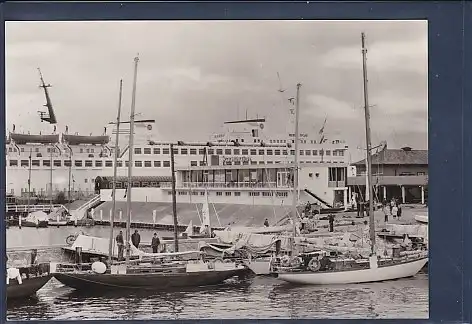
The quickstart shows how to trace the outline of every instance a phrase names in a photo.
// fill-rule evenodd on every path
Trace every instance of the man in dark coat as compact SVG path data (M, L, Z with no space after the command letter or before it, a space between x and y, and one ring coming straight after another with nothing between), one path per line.
M116 241L118 248L118 259L119 261L123 260L124 243L123 234L121 230L118 235L116 237Z
M139 235L138 230L134 230L136 231L131 235L131 240L133 245L137 248L139 247L140 241L140 233Z
M154 233L154 235L151 242L151 246L153 251L153 253L158 253L158 248L160 244L160 241L157 235L157 233Z

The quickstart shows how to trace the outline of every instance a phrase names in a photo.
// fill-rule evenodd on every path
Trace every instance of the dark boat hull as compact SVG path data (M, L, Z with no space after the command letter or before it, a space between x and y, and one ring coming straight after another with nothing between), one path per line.
M21 285L14 279L10 280L10 281L6 288L7 294L7 299L25 298L33 295L47 283L51 279L52 275L50 274L45 276L37 277L31 277L27 279L24 279Z
M24 227L32 227L45 228L49 226L48 221L40 221L37 225L35 222L23 221L22 222L21 226Z
M55 273L54 277L63 284L76 290L119 289L160 290L165 290L174 288L203 286L220 284L225 280L237 275L243 274L245 269L234 269L223 271L213 271L189 273L155 273L133 274L117 274L75 273Z

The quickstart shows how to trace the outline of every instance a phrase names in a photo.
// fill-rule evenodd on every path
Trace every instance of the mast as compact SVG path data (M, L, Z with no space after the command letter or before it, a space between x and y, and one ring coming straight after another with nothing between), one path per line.
M361 34L362 49L363 63L363 78L364 98L365 116L365 120L367 152L366 158L367 162L367 183L369 195L369 225L371 245L371 251L373 255L375 252L375 220L373 206L373 198L372 177L371 139L370 120L370 110L368 98L368 90L367 67L367 49L365 45L365 35L363 31Z
M131 212L131 206L132 178L133 158L134 148L133 150L134 138L134 131L135 109L136 94L137 72L139 58L137 55L134 59L134 75L132 97L130 116L130 123L129 146L129 155L128 176L127 199L127 212L126 235L126 262L129 263L130 255L130 234Z
M173 144L170 144L171 166L172 191L172 204L173 212L174 234L174 252L179 252L178 237L178 223L176 205L176 187L175 189L176 184L174 165L174 157Z
M70 147L69 158L69 165L68 182L68 201L70 204L71 200L71 185L72 167L72 150Z
M299 140L299 94L301 85L299 82L297 85L296 101L295 122L295 147L293 175L293 194L292 209L293 231L293 235L296 236L296 229L297 209L298 187L298 158L299 150L298 152Z
M52 210L53 202L52 204L53 198L53 187L52 189L53 181L53 152L54 146L52 146L50 150L50 211L52 211Z
M116 210L116 188L117 166L117 161L119 154L119 132L121 111L122 93L122 86L123 80L120 80L119 97L118 109L116 127L115 151L114 162L114 166L112 194L112 213L110 223L110 228L109 251L109 264L112 264L113 251L114 227L114 223Z
M30 148L29 161L29 167L28 182L28 186L27 203L27 213L29 213L30 200L31 190L31 182L32 164L31 166L32 160L32 148Z

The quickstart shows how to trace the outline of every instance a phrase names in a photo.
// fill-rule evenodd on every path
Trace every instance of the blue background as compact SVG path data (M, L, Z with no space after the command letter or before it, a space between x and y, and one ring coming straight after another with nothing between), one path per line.
M208 19L306 19L429 19L429 190L430 248L429 276L430 280L430 322L471 322L471 238L472 190L467 180L472 178L472 127L466 127L472 120L472 2L464 1L430 2L370 2L360 3L348 2L328 3L307 1L299 2L271 3L267 2L249 3L236 2L232 3L148 3L2 3L0 13L2 20L148 20L152 19L171 20ZM1 87L5 90L4 42L3 38L0 63ZM0 159L0 184L5 189L5 159ZM5 116L5 92L0 90L0 116ZM0 241L0 250L5 253L5 236ZM6 232L3 216L0 225L1 234ZM3 198L0 202L0 210L5 211L5 202ZM5 259L0 257L1 268L5 270ZM5 133L5 121L0 126L0 133ZM6 288L1 284L3 301ZM2 24L0 33L4 38L4 24Z

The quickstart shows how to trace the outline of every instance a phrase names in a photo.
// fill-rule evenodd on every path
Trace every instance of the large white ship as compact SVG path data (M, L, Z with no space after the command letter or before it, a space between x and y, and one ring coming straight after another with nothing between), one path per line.
M175 166L177 178L178 202L198 202L200 196L208 196L213 203L228 203L258 205L291 205L290 191L294 157L294 135L288 132L277 136L266 133L266 118L243 119L224 122L224 131L212 135L208 141L192 142L177 141L174 145ZM67 126L45 124L45 129L37 134L17 130L13 124L6 140L7 193L17 196L25 196L28 191L28 179L31 179L29 187L33 196L49 198L51 183L54 195L63 192L66 196L89 195L101 189L101 201L111 201L111 181L113 177L113 163L116 128L114 124L108 124L101 135L72 133ZM347 205L348 196L346 184L348 147L344 140L336 138L329 139L321 132L314 135L301 132L299 147L299 201L320 201L329 206ZM134 142L133 187L141 187L133 192L133 202L170 202L170 143L158 140L156 122L151 119L135 121ZM128 166L129 123L121 122L119 134L119 158L117 162L118 188L124 191ZM42 121L54 115L46 86L44 86L49 112L48 116L41 115ZM121 194L117 193L118 202Z

